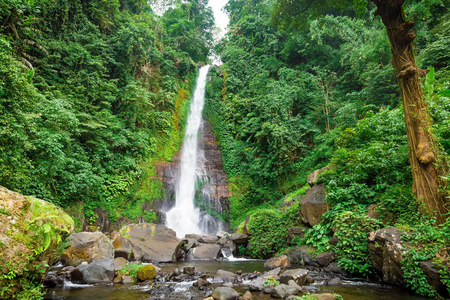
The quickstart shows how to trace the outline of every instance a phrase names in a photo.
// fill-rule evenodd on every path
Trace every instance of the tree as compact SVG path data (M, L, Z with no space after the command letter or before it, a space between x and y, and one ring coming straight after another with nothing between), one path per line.
M417 69L413 48L413 42L416 36L412 30L414 22L406 19L403 5L406 0L370 0L376 7L375 15L379 15L387 31L391 47L393 58L392 62L399 84L403 106L409 149L409 158L411 166L413 179L413 194L427 205L427 213L437 210L437 222L442 224L445 212L444 203L444 197L439 189L442 174L438 163L438 147L432 132L431 120L427 108L419 78L425 75L426 71ZM311 16L313 17L325 14L331 9L347 9L351 4L357 13L361 13L368 4L363 0L332 1L334 0L280 0L273 13L273 18L276 23L286 26L299 26Z

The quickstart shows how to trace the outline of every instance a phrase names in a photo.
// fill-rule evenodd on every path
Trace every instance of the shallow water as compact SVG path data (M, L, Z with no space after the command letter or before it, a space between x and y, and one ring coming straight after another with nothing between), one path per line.
M199 291L191 288L193 282L183 282L181 283L170 282L166 283L156 283L152 285L143 284L127 285L118 284L113 286L98 286L76 285L69 284L63 288L48 289L49 291L59 296L63 296L68 300L114 300L125 299L129 300L160 299L168 300L177 299L202 299L206 297L203 291ZM342 285L330 286L324 284L325 280L335 276L318 271L310 271L310 276L315 282L311 285L319 288L319 293L330 292L335 292L341 294L345 300L376 300L380 299L387 300L396 300L400 299L411 300L424 300L429 298L418 296L413 294L407 290L399 287L361 279L344 279ZM258 260L249 260L245 261L226 261L220 262L202 261L173 263L161 264L162 272L168 272L176 268L182 268L189 265L195 265L197 272L206 273L214 273L219 269L234 272L240 270L244 273L250 273L256 271L263 272L265 271L263 267L264 261ZM269 295L261 293L252 293L255 300L266 300L270 299ZM242 293L247 290L245 287L239 287L235 289Z

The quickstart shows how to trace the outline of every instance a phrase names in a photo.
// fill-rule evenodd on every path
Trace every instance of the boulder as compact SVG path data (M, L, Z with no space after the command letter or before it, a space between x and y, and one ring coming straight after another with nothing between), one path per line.
M202 236L198 241L201 243L212 244L216 243L218 240L218 238L213 236Z
M402 233L395 227L390 228L386 228L368 233L368 247L372 263L376 271L377 271L382 275L383 281L399 285L404 285L403 276L403 272L401 268L401 263L404 249L401 243L401 237Z
M203 235L195 234L186 234L185 237L185 239L195 240L199 241L202 236Z
M271 296L275 298L284 299L288 297L288 296L297 295L299 292L298 288L296 288L296 287L283 284L282 284L275 286L271 294Z
M224 282L230 282L235 280L236 279L236 275L234 273L227 271L219 269L214 276L214 279Z
M293 269L283 272L280 276L280 282L286 284L291 280L292 280L297 284L300 286L304 285L309 273L307 270L303 269Z
M217 287L213 292L211 296L214 300L235 300L239 299L239 295L233 288L227 287Z
M120 270L125 266L128 264L127 260L122 257L117 257L119 258L114 259L114 267L115 271L119 271Z
M278 277L278 276L281 272L281 267L277 267L277 268L271 270L264 273L263 276L266 277Z
M327 285L340 285L342 284L342 280L338 277L334 277L336 278L333 278L327 281L326 284Z
M75 233L69 236L70 246L62 253L61 259L66 265L77 266L84 261L89 263L101 259L114 259L114 248L111 242L107 236L101 232L97 231L98 232L85 232Z
M134 281L133 277L129 276L124 276L122 280L122 283L125 284L129 284L134 283Z
M146 262L172 262L175 250L179 244L179 240L176 236L175 231L172 230L163 225L159 225L148 223L125 225L115 236L113 242L116 257L124 257L131 260Z
M288 236L289 240L291 240L295 237L303 238L305 233L309 228L307 227L292 227L288 229Z
M141 281L151 280L155 278L157 274L157 271L154 265L148 264L149 265L142 266L139 270L137 274L138 279Z
M253 300L253 297L250 291L247 291L243 294L244 295L240 297L239 300Z
M191 276L195 274L195 266L187 266L183 268L183 273L188 275Z
M206 287L210 285L211 283L208 281L204 279L200 278L195 282L193 283L193 287L194 286L200 289L200 290L204 290L205 288Z
M316 185L310 188L303 197L299 203L300 209L300 213L303 222L312 226L316 225L320 221L321 215L327 211L327 205L325 201L325 196L326 194L325 189L323 184L319 184L321 185Z
M43 200L32 197L28 197L12 191L0 186L0 274L13 274L10 276L0 276L0 291L2 291L2 298L7 299L11 298L24 288L19 282L21 278L35 278L40 280L44 279L47 267L43 266L43 260L50 266L56 261L55 250L72 232L74 228L74 223L71 217L61 209L50 203Z
M335 260L336 260L336 257L333 251L329 251L327 252L321 253L317 255L314 259L322 266L326 266Z
M288 281L288 286L294 287L297 288L298 292L301 292L302 291L302 287L298 285L295 281L291 280Z
M447 299L449 295L449 292L441 281L439 270L435 268L433 261L430 260L428 261L419 262L419 266L426 276L428 284L433 287L433 289L437 291L439 295Z
M233 233L231 237L231 240L236 244L247 244L248 242L249 236L247 234L243 233Z
M199 244L197 247L193 248L190 252L192 256L192 259L197 260L212 260L218 258L221 249L220 245L214 244Z
M328 293L325 293L321 294L317 294L311 295L312 300L313 299L322 300L334 300L335 298L334 294Z
M291 265L291 263L289 259L286 255L282 255L280 256L271 258L264 263L264 268L268 269L283 268L289 268Z
M349 273L338 266L337 262L333 262L324 268L323 267L323 271L330 273L338 274L342 274L344 276L349 276Z
M250 281L250 282L248 285L250 291L255 291L259 292L262 291L265 285L267 278L259 277Z
M111 283L114 278L114 259L101 259L95 261L88 264L85 262L78 266L72 273L72 280L79 283L95 284L104 283Z
M330 166L326 166L326 167L316 170L309 174L307 178L307 181L310 186L311 187L315 186L320 175L325 171L330 169L332 167Z
M310 247L306 246L303 246L299 247L295 247L290 249L287 253L287 255L292 264L308 266L314 266L318 267L319 265L313 258L312 253L313 255L313 251Z

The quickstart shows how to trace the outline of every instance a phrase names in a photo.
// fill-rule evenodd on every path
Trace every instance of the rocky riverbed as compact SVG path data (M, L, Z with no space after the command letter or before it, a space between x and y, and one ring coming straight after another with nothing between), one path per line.
M212 299L294 299L306 294L317 294L316 299L335 299L335 291L348 296L344 299L423 299L397 287L351 278L334 263L332 252L313 258L305 248L295 248L286 255L265 261L257 260L235 259L232 254L236 246L235 242L242 242L244 237L222 233L215 236L188 235L183 239L177 239L173 231L162 225L144 223L125 226L110 239L101 232L85 232L72 234L70 238L70 246L64 251L59 264L50 268L46 276L45 284L48 288L47 299Z

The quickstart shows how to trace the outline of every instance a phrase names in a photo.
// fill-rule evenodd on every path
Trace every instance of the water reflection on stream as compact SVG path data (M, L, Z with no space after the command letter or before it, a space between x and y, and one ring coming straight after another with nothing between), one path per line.
M58 296L63 296L67 300L114 300L125 299L129 300L160 299L168 300L175 299L203 299L205 296L190 290L193 282L186 282L178 283L171 282L167 283L157 283L160 289L155 289L146 284L127 285L119 284L112 286L95 286L69 285L64 288L57 288L48 290ZM400 299L411 300L424 300L428 298L415 295L403 288L374 282L369 282L362 279L344 279L342 285L334 286L330 286L324 285L324 281L332 275L316 271L310 271L310 277L314 279L313 285L319 288L320 292L335 292L341 294L345 300L376 300L380 299L387 300L396 300ZM249 261L225 261L221 262L199 261L184 263L163 264L161 267L163 272L168 272L176 268L180 268L190 265L195 265L197 272L214 274L219 269L234 272L240 270L244 273L248 273L256 271L263 272L265 271L263 267L264 261L256 260ZM258 293L252 293L255 300L270 300L269 295ZM243 287L235 289L241 293L245 292L246 288Z

